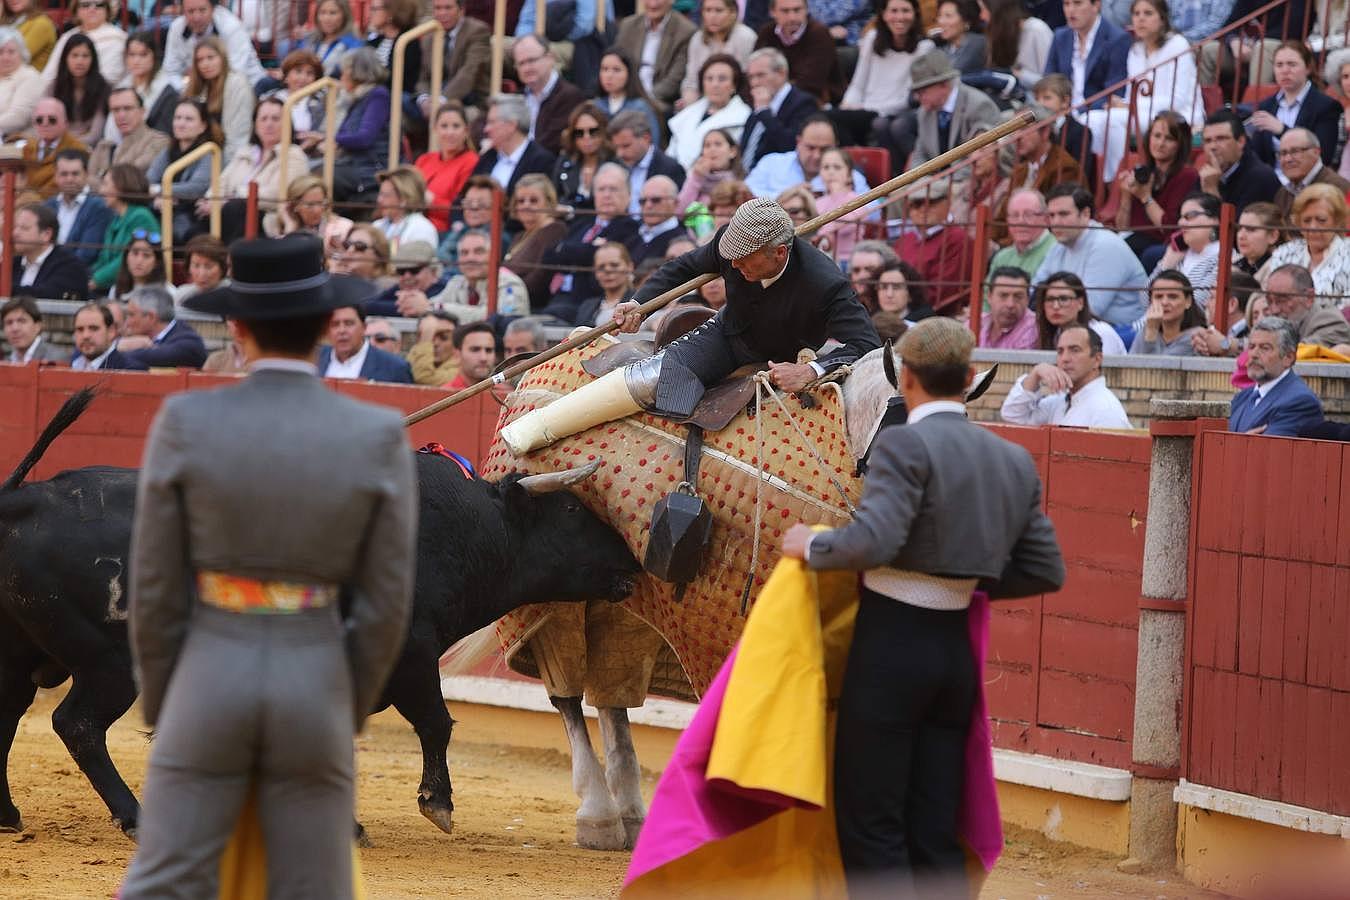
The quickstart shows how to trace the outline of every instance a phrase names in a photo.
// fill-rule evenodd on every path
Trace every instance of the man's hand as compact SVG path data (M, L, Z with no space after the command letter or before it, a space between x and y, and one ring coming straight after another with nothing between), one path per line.
M1198 171L1202 190L1215 195L1219 194L1222 171L1211 161L1207 161Z
M1192 346L1197 355L1208 356L1224 356L1228 354L1223 346L1224 336L1214 326L1209 326L1205 330L1195 333L1192 337Z
M750 92L752 100L752 108L756 111L769 109L773 98L774 92L765 85L757 85L751 87Z
M770 361L770 380L777 387L789 393L802 390L808 385L819 377L815 369L808 364L778 363Z
M829 26L829 32L832 38L833 38L837 41L845 40L848 36L848 29L842 25Z
M782 541L782 555L788 558L805 559L807 545L814 532L812 528L801 523L795 523L784 535Z
M635 301L629 300L617 305L613 313L613 321L618 324L620 333L636 333L641 325L642 318L638 310L640 305Z
M430 301L422 290L399 290L396 295L396 302L399 315L407 317L419 317L430 311Z
M1033 392L1037 392L1044 388L1045 392L1051 394L1072 389L1072 382L1069 376L1055 365L1047 363L1040 363L1033 367L1023 384L1024 389Z
M1285 126L1274 114L1264 110L1257 110L1250 118L1251 124L1259 131L1279 135L1284 132Z

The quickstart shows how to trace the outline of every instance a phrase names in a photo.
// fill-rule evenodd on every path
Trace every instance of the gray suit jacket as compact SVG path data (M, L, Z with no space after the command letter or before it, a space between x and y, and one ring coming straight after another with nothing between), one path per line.
M917 111L918 123L918 138L909 164L911 168L921 164L997 125L999 121L999 110L992 100L980 91L966 86L958 81L956 86L957 96L949 131L949 147L941 147L938 123L938 113L921 108Z
M353 676L354 723L358 728L377 700L406 637L414 576L417 491L413 460L398 413L354 400L328 390L318 378L299 372L263 370L228 388L172 396L161 406L148 439L139 483L130 568L130 639L146 722L154 726L192 621L196 570L222 571L259 579L338 584L351 602L347 615L349 660Z
M884 566L945 577L977 578L992 598L1022 597L1059 589L1066 574L1052 524L1041 509L1041 487L1035 465L1026 451L956 413L936 413L911 425L883 427L873 443L862 499L853 521L842 528L816 534L810 543L809 566L814 569L868 569Z

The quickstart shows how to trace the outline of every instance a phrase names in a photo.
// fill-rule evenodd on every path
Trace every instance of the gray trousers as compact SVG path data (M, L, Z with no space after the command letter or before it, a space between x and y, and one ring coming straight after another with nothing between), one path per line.
M146 779L137 850L122 889L122 900L153 898L215 899L218 891L220 857L234 829L251 784L255 786L268 863L269 900L300 898L343 900L352 896L353 794L353 737L351 673L336 607L273 615L240 614L198 605L159 718Z

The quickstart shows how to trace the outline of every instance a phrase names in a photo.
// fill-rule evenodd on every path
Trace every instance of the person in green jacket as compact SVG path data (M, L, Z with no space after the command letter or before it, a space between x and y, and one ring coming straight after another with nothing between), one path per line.
M104 177L100 189L100 195L114 214L103 239L103 247L92 266L91 289L105 293L115 282L125 250L136 231L143 231L153 234L161 230L154 214L145 204L149 197L149 185L145 173L132 165L119 164L111 167Z

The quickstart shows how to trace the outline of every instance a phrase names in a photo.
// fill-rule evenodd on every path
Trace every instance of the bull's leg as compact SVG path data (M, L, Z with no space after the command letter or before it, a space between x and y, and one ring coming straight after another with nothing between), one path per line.
M453 724L441 691L436 653L423 653L410 643L406 648L389 682L387 694L395 708L413 727L420 741L423 763L423 772L418 794L419 812L446 834L452 833L453 815L452 788L447 761L447 751Z
M100 664L74 671L70 691L52 715L53 727L76 763L107 806L115 822L134 839L139 810L137 801L110 758L107 748L106 735L108 728L127 712L137 696L129 661L106 660Z
M12 662L0 670L0 833L23 831L23 825L20 813L13 803L7 776L8 758L20 719L31 704L36 692L36 687L26 666L16 666Z
M641 791L640 770L633 743L626 707L605 707L599 709L599 723L605 751L605 775L610 794L618 806L626 837L626 848L633 849L645 818L646 810Z
M562 697L551 696L550 700L562 717L571 748L573 787L581 802L576 817L576 838L579 846L586 849L607 850L621 850L625 848L625 833L619 809L609 791L603 771L591 745L582 710L581 697Z

